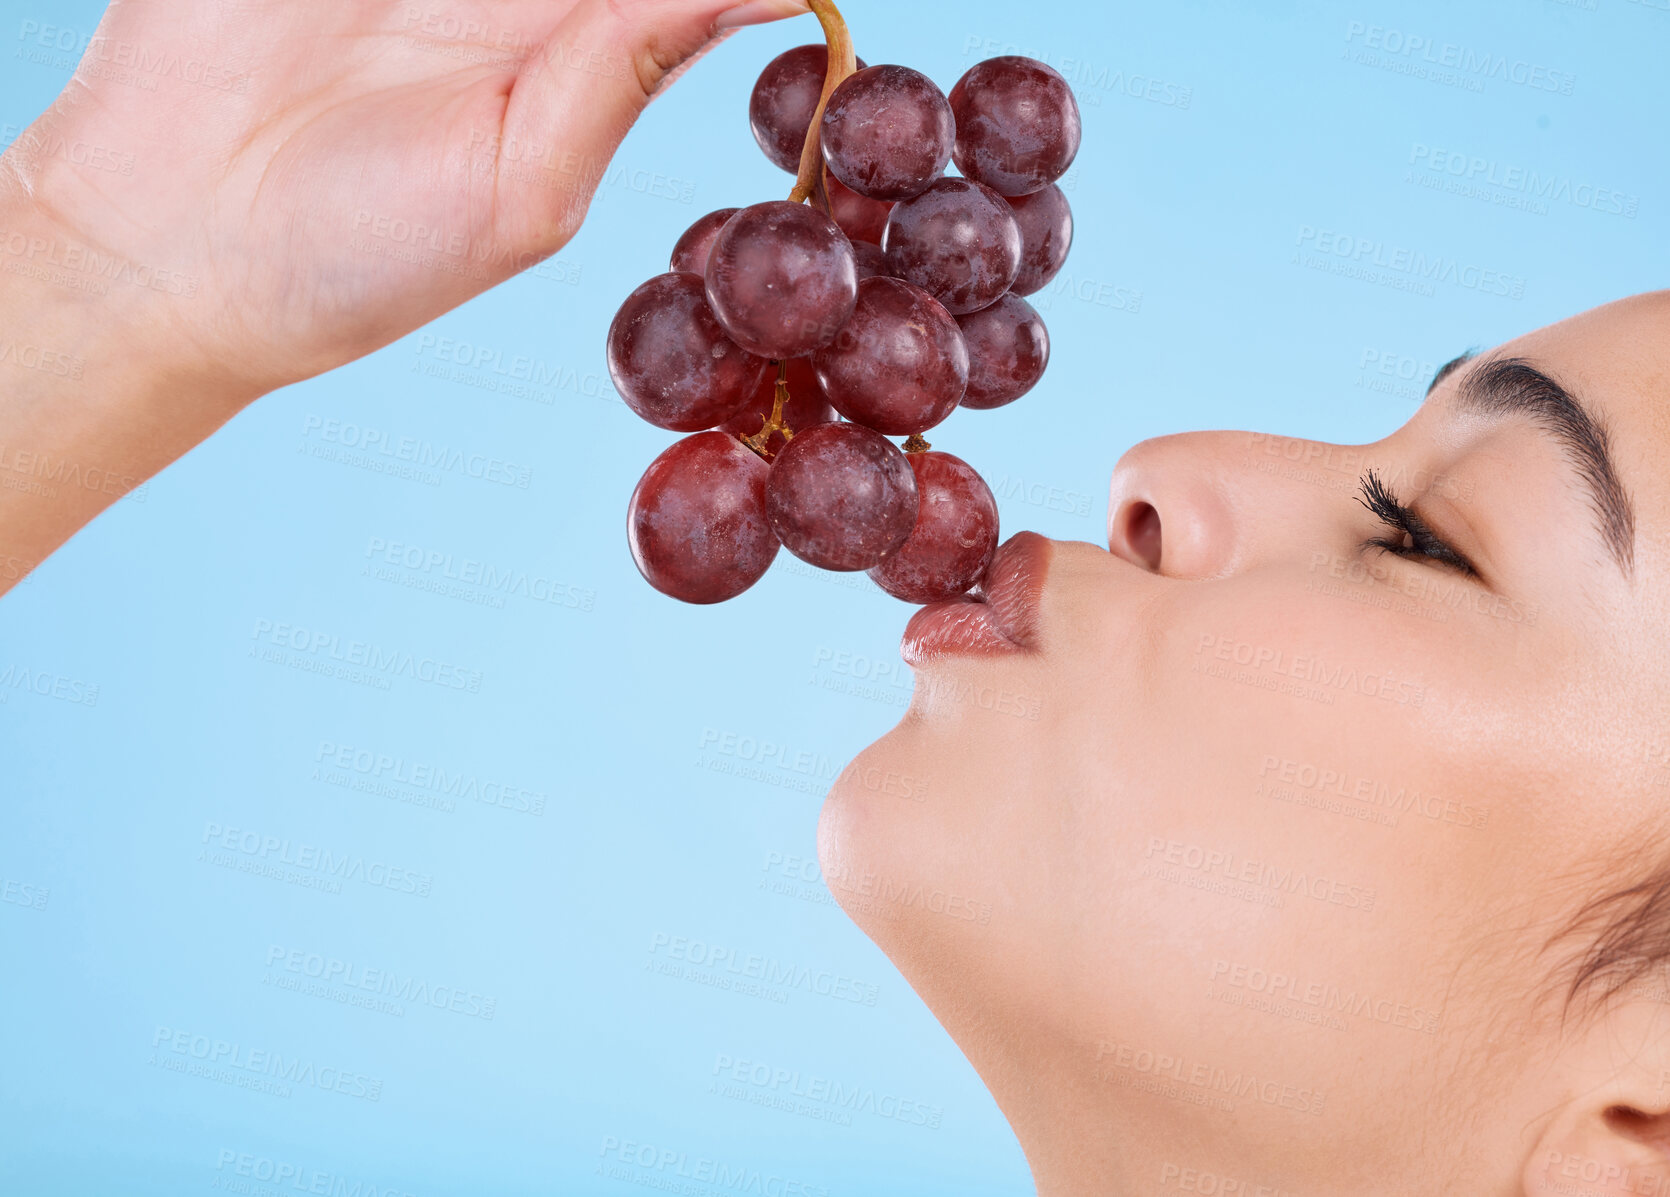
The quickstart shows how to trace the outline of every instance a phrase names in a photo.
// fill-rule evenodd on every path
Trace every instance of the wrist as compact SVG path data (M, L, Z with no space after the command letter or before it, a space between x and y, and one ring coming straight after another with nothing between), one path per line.
M27 330L53 335L85 359L106 366L106 381L140 385L149 376L193 383L194 389L227 390L232 412L256 396L248 386L239 387L230 371L219 370L192 334L193 317L199 313L201 279L143 247L145 229L123 200L122 180L96 177L105 169L92 163L120 161L112 152L95 152L95 142L59 127L51 111L20 135L0 158L0 314L7 337Z
M0 593L107 507L208 436L258 394L213 365L185 332L184 298L157 284L157 272L85 237L54 214L45 195L25 189L9 152L0 159Z

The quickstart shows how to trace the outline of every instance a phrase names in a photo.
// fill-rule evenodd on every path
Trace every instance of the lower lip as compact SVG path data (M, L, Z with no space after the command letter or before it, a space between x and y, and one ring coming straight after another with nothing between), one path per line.
M966 597L929 605L918 611L909 621L901 645L901 656L914 667L940 656L992 656L1023 651L1031 646L1037 617L1038 593L1044 574L1051 542L1034 533L1022 532L1013 537L997 550L983 586L987 601Z
M915 666L941 655L989 655L1015 651L1019 647L1006 638L999 629L995 615L987 604L971 599L956 599L926 606L913 615L906 628L901 646L901 655L908 664Z

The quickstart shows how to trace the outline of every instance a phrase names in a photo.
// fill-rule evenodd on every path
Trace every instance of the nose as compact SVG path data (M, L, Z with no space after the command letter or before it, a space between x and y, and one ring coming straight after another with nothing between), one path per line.
M1238 475L1244 470L1246 433L1201 432L1170 435L1140 442L1120 457L1111 479L1109 509L1109 547L1114 554L1151 572L1183 579L1204 579L1219 576L1234 568L1242 535L1231 499Z

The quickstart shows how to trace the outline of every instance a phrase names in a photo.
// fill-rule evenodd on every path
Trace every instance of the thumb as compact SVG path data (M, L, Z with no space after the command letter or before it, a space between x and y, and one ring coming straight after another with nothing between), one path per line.
M578 230L596 188L622 139L650 100L711 45L737 28L810 12L805 0L578 0L522 68L506 101L499 151L496 225L500 237L523 252L544 256L556 251ZM506 147L541 147L536 161L505 162Z

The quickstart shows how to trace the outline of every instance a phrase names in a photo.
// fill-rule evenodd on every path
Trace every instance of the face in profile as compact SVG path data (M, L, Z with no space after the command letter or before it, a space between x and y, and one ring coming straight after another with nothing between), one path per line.
M1383 441L1348 447L1245 432L1191 433L1140 443L1112 475L1108 547L1016 536L993 562L987 603L925 609L913 619L904 648L918 678L911 710L830 792L819 829L820 853L833 893L921 995L987 1082L1027 1154L1041 1193L1670 1194L1670 835L1670 291L1606 305L1444 368L1419 413ZM926 780L906 797L862 783L880 769Z

